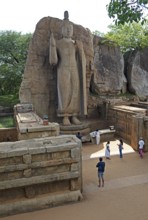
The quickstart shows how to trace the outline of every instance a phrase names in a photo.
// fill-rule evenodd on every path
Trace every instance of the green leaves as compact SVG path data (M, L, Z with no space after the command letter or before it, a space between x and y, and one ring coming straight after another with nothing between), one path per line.
M32 35L30 34L21 35L21 33L19 33L12 31L1 31L0 34L0 95L5 95L18 93L19 88L21 81L27 56L27 51L30 40Z
M108 14L110 18L112 18L116 25L124 24L126 23L135 21L136 22L142 22L142 24L146 21L145 17L148 12L148 0L111 0L109 4L107 6Z
M108 32L105 36L105 37L108 41L112 41L119 45L123 54L129 51L137 49L142 49L146 47L148 47L148 21L146 21L143 26L141 23L138 23L134 22L130 23L130 22L123 25L121 25L121 24L117 26L115 25L111 25L110 28L111 31Z

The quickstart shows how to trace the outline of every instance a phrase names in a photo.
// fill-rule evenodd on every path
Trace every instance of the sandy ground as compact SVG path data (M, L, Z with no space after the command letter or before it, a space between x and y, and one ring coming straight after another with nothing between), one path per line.
M28 213L20 214L8 217L2 218L0 219L11 220L50 220L48 219L57 220L108 220L148 220L148 153L145 153L143 159L140 158L138 153L133 151L130 146L124 144L123 156L120 160L117 145L117 140L113 140L115 141L111 141L111 160L103 159L106 163L105 180L105 186L102 188L98 188L98 184L96 164L99 156L104 156L104 149L105 143L100 144L99 146L90 144L83 144L82 150L83 162L83 200L77 203L65 205L44 210Z

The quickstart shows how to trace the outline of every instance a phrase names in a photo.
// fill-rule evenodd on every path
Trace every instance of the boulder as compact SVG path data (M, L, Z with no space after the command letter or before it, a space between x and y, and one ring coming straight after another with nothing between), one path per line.
M97 94L108 95L124 93L126 92L126 86L127 82L126 78L124 74L124 59L119 47L118 47L114 45L110 45L103 43L102 42L103 39L99 38L98 43L94 50L94 73L92 76L91 82L91 86L92 92L94 92Z
M126 72L128 83L128 88L129 92L134 94L138 96L141 101L143 101L147 99L148 97L148 48L145 48L145 49L137 51L135 51L129 55L127 60L126 67Z

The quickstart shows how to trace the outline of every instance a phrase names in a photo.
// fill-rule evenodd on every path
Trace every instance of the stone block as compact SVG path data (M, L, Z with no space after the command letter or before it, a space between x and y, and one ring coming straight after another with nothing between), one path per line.
M31 177L32 175L32 170L30 169L26 169L26 171L25 169L23 173L24 177Z
M31 162L32 158L30 154L26 155L23 155L23 162L26 164L31 164Z
M80 149L79 148L75 148L71 150L71 157L74 158L80 158L81 154Z
M25 196L28 198L34 198L35 196L35 191L33 186L28 186L30 187L25 187Z

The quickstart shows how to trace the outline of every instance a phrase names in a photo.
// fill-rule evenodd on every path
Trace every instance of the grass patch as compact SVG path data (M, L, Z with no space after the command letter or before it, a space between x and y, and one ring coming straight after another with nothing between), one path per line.
M12 107L17 104L19 103L19 99L18 95L2 95L4 96L0 96L0 106L8 107Z
M14 122L14 118L11 116L3 116L1 117L0 118L0 128L7 128L14 127L15 126Z

